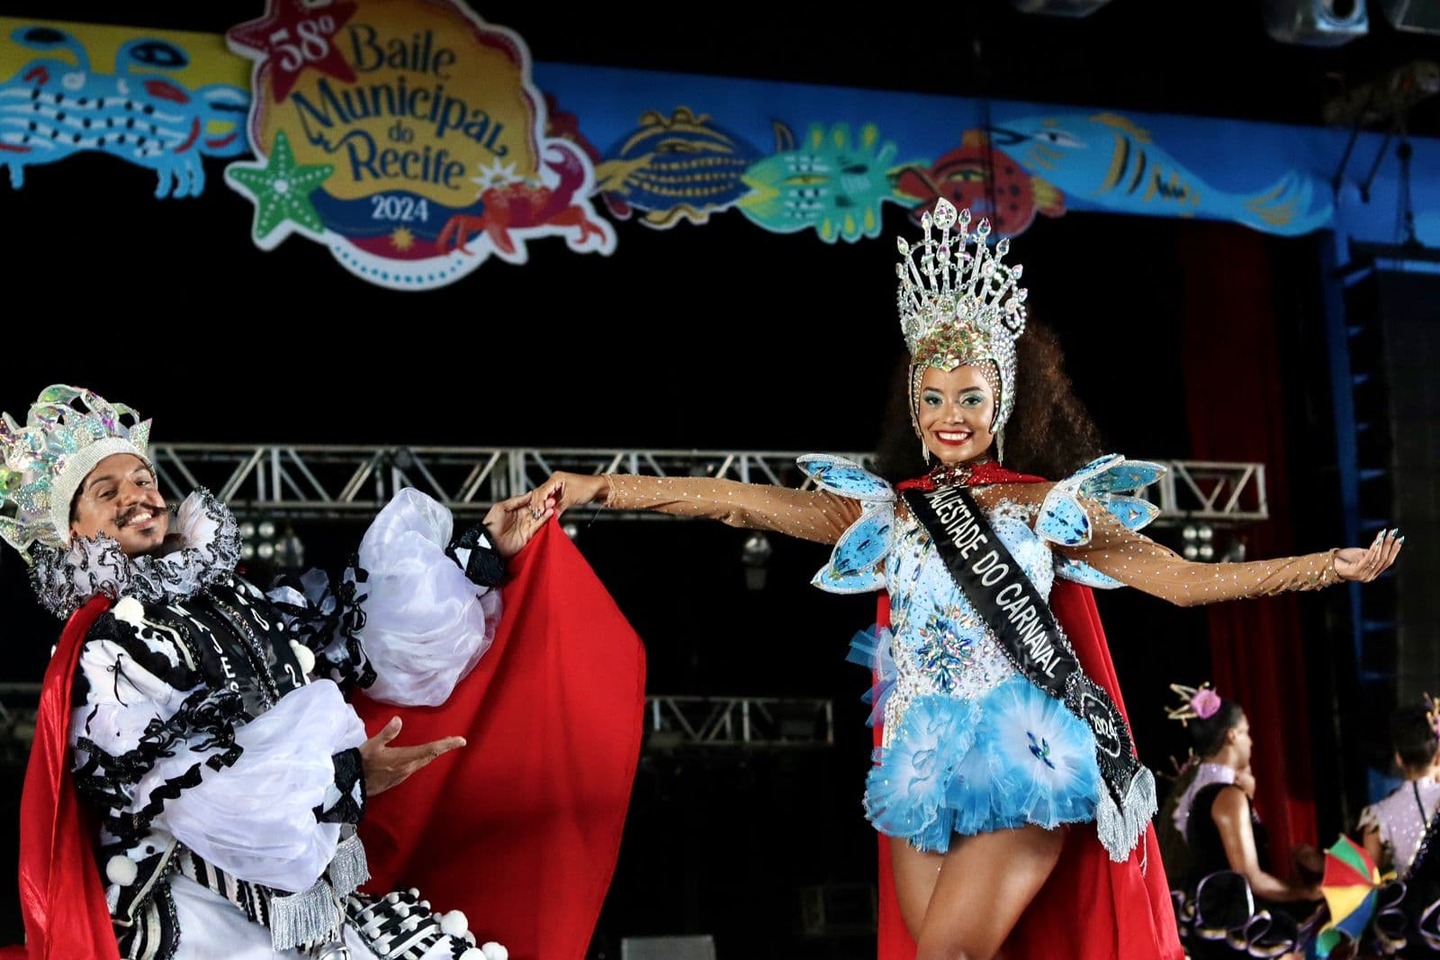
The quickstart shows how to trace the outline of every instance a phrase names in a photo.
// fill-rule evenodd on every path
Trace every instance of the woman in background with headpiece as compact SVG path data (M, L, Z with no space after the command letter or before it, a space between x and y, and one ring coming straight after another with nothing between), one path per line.
M989 228L942 199L923 219L919 243L900 242L898 310L909 357L899 426L882 439L881 477L841 458L811 454L799 462L818 490L715 479L557 473L532 494L532 504L561 512L583 504L715 519L736 527L773 531L835 546L814 585L835 593L881 592L876 627L856 637L854 654L873 668L877 750L864 795L865 814L887 841L882 844L880 958L939 960L1005 958L1179 960L1182 954L1163 870L1147 827L1155 810L1154 777L1138 763L1090 588L1130 585L1177 603L1192 604L1373 579L1396 559L1398 537L1384 534L1368 547L1251 563L1190 563L1138 533L1158 509L1130 493L1158 480L1163 468L1113 455L1095 458L1097 433L1065 377L1056 341L1041 329L1028 330L1020 267L1005 264L1009 242L988 243Z
M1393 872L1403 880L1408 871L1423 837L1440 804L1440 744L1435 703L1427 695L1423 703L1400 705L1391 714L1389 728L1395 763L1404 780L1386 796L1362 809L1356 829L1366 851L1382 872Z
M1313 846L1296 852L1311 855L1308 863L1295 865L1304 878L1290 882L1268 870L1265 826L1253 809L1252 742L1248 718L1238 702L1222 697L1207 684L1196 689L1173 684L1171 688L1183 698L1181 704L1169 711L1170 717L1184 723L1191 739L1196 772L1182 790L1172 816L1174 824L1186 839L1186 870L1169 877L1187 899L1182 926L1192 958L1248 956L1257 938L1263 945L1263 955L1272 956L1282 947L1290 947L1284 957L1300 957L1301 923L1314 913L1323 898L1318 883L1323 866Z

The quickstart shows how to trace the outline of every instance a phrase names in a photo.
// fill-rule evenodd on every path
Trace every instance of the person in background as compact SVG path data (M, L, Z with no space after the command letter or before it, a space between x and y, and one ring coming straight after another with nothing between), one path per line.
M1184 723L1191 737L1196 773L1177 801L1172 818L1186 840L1186 873L1173 877L1199 913L1190 918L1187 946L1193 958L1249 956L1250 943L1237 952L1235 930L1243 943L1250 933L1263 931L1269 948L1286 942L1294 948L1283 955L1289 960L1303 957L1302 924L1313 916L1323 899L1319 884L1323 860L1311 844L1296 850L1295 880L1284 879L1269 869L1266 829L1253 807L1254 783L1250 724L1240 703L1220 696L1209 684L1194 688L1171 684L1183 701L1168 714ZM1221 910L1216 892L1228 881L1227 873L1243 878L1244 887L1232 886L1254 910ZM1230 897L1230 907L1243 901L1241 897ZM1255 916L1267 916L1270 922L1256 923ZM1210 897L1203 893L1206 884L1211 886Z
M1357 822L1357 831L1367 853L1383 873L1393 873L1403 879L1408 872L1421 841L1440 804L1440 739L1436 726L1440 719L1434 701L1426 694L1423 703L1400 705L1393 710L1388 724L1394 762L1402 776L1402 782L1383 798L1363 808Z
M880 592L875 629L856 639L855 654L873 670L877 759L866 780L864 812L882 836L880 960L989 960L993 958L1180 960L1182 950L1150 821L1156 810L1154 778L1137 758L1091 588L1134 587L1178 604L1201 604L1375 579L1397 559L1401 537L1388 529L1365 546L1245 563L1191 563L1139 532L1159 509L1135 493L1159 479L1163 467L1113 454L1098 456L1098 431L1070 387L1056 338L1028 320L1020 267L1005 263L1010 241L989 242L989 225L942 199L923 215L920 239L898 241L898 314L909 360L893 409L900 414L881 440L881 477L844 458L815 454L799 461L811 484L804 489L713 478L557 473L531 496L561 513L585 504L711 519L835 546L813 583L828 592ZM798 358L794 373L813 382L813 403L785 413L799 419L846 416L841 372L807 366Z

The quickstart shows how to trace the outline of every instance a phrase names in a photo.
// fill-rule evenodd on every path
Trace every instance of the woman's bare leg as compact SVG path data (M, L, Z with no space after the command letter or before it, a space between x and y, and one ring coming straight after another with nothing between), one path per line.
M892 873L894 874L898 905L903 919L912 938L918 941L927 908L936 885L944 858L942 854L917 850L903 839L888 837ZM952 843L960 842L962 838L952 837Z
M968 837L953 837L949 851L942 856L917 852L901 841L892 841L891 850L899 907L917 945L916 960L991 960L1052 871L1060 855L1065 836L1064 829L1048 830L1029 824L1019 829L1002 830Z

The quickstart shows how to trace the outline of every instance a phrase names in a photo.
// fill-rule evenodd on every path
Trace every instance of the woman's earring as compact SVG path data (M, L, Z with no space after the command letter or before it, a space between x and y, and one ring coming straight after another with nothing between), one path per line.
M931 452L922 439L922 458L925 464L928 466L931 456Z

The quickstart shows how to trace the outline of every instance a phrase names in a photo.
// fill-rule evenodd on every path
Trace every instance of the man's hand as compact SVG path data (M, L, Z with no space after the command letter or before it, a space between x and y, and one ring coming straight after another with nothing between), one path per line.
M396 716L359 748L363 766L367 795L373 796L397 785L441 755L465 745L464 737L454 736L414 746L390 747L389 743L399 735L402 725L401 717Z
M507 559L518 553L555 513L553 507L543 504L536 508L529 493L523 493L494 504L485 516L483 523L488 538L498 553Z

